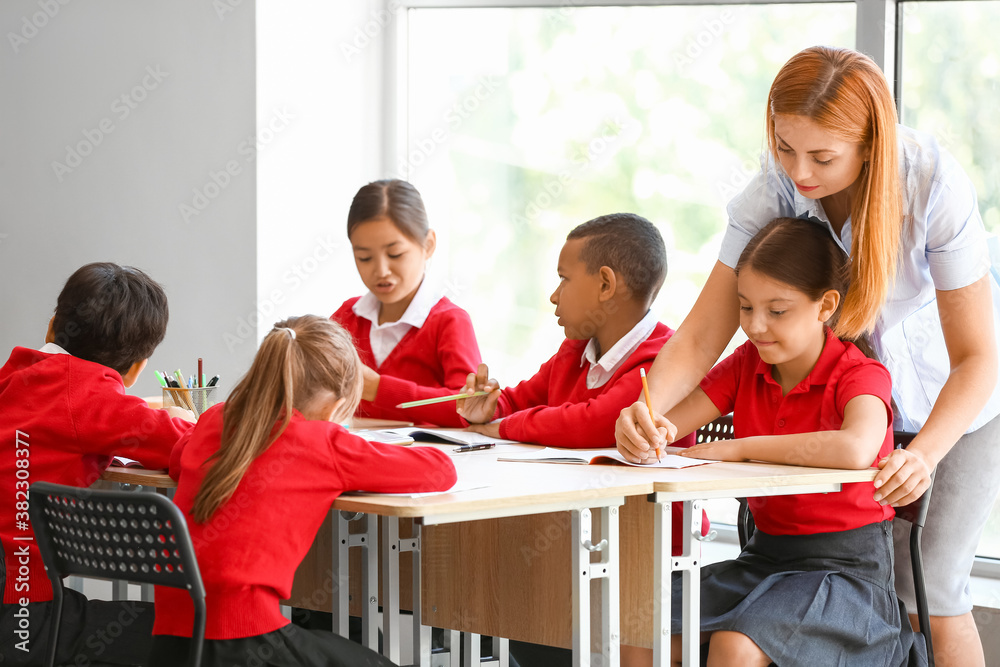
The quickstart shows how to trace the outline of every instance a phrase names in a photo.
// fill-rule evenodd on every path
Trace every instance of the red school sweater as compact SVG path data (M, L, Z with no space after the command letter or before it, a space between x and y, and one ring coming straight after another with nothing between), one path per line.
M581 359L589 340L565 340L555 355L547 361L533 377L501 392L495 417L505 417L500 423L500 436L505 438L549 446L569 448L601 448L615 446L615 424L622 409L635 402L642 390L639 368L649 369L658 352L674 332L667 326L658 322L652 333L625 361L608 382L600 387L588 389L586 383L589 364ZM672 503L672 555L682 553L683 525L683 504ZM693 433L672 444L681 447L690 447L696 441ZM711 527L707 513L702 513L702 535L707 535Z
M372 322L355 314L352 308L360 296L346 301L331 317L351 334L362 362L377 371L381 376L375 401L362 401L356 413L360 417L400 420L433 425L459 427L464 425L453 402L407 409L394 408L399 403L455 394L463 388L468 374L477 370L481 357L469 314L443 296L432 308L423 326L409 330L380 366L376 365L369 338Z
M234 639L261 635L278 629L290 623L280 612L280 601L289 597L295 572L310 547L334 500L345 490L364 490L376 492L444 491L456 482L456 470L445 452L429 447L401 447L367 442L331 422L308 420L296 411L284 433L250 465L233 494L205 523L197 523L191 514L196 494L211 464L205 461L219 449L223 424L223 405L217 405L204 414L189 436L181 440L174 449L169 472L179 481L174 501L185 514L206 592L206 639ZM191 637L193 606L186 590L156 587L154 634Z
M554 356L544 363L535 375L513 387L502 389L495 418L503 417L500 426L500 437L542 445L567 448L603 448L615 446L615 425L621 410L635 402L642 392L639 368L649 369L659 351L673 333L672 329L658 322L652 333L625 361L607 383L591 390L586 385L589 364L581 359L589 340L565 340ZM685 448L694 444L693 434L674 444Z
M41 481L86 488L97 479L116 454L141 461L147 468L167 468L172 445L192 427L188 421L170 418L166 411L150 409L143 399L126 394L120 374L111 368L66 354L50 354L17 346L0 372L0 490L11 509L0 513L0 536L7 566L3 603L17 603L23 598L31 602L51 601L52 592L27 514L26 491L30 484ZM18 572L26 564L29 575Z

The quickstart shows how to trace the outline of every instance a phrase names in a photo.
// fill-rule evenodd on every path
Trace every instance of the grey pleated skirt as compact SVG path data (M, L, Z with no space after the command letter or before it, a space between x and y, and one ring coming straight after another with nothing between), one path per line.
M890 520L842 532L795 536L773 536L757 530L737 559L703 567L701 574L701 631L706 632L725 630L743 633L752 639L778 667L849 666L891 667L927 664L922 638L913 634L908 619L894 591L892 530ZM681 584L679 575L673 580L672 609L680 610ZM680 614L673 613L671 633L681 633Z

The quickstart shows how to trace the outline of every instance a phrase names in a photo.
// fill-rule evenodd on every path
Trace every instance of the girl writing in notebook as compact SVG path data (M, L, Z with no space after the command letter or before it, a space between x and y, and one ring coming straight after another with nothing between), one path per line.
M736 439L695 445L681 455L729 461L753 460L821 467L862 469L874 466L892 451L891 383L887 369L832 332L849 281L849 259L826 230L807 221L781 217L764 227L746 246L735 267L741 326L750 340L712 369L693 392L665 415L656 415L660 434L647 436L650 443L684 436L721 415L732 412ZM702 568L701 627L703 641L708 641L708 665L854 665L905 665L913 634L895 593L893 579L892 506L873 500L873 483L844 484L838 493L765 497L748 500L758 529L737 559ZM656 453L619 436L619 450L632 461L649 461ZM680 618L673 618L673 655L680 655ZM672 593L678 606L681 592L678 579Z
M447 299L425 274L436 244L435 232L429 228L426 211L419 192L405 180L381 180L362 187L355 196L348 215L347 229L358 271L369 293L349 299L331 316L353 335L364 367L364 390L357 416L458 427L463 425L452 402L405 409L395 408L400 403L455 394L464 386L468 373L475 371L482 360L468 313Z
M174 500L187 519L205 589L207 610L204 665L249 665L249 656L263 657L262 663L288 665L389 665L379 655L330 632L305 630L289 624L278 607L291 593L293 577L335 499L345 490L393 492L446 490L455 483L456 472L448 456L434 448L371 444L338 425L356 409L363 387L361 363L350 338L341 326L323 317L309 315L280 321L263 341L250 369L235 387L227 401L204 412L193 431L180 440L172 451L170 473L179 483ZM192 630L193 606L186 590L156 587L152 666L185 665Z

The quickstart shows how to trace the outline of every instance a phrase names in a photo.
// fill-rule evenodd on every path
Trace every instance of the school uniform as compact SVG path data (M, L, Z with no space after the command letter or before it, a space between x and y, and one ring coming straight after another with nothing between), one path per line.
M651 310L624 336L597 360L597 340L565 340L555 355L543 364L534 376L502 391L494 418L500 418L500 435L504 438L549 446L571 448L603 448L615 446L615 424L622 409L635 402L642 392L640 366L648 371L658 352L674 332L671 328L657 321ZM694 441L692 435L676 444L689 447Z
M334 500L344 491L353 489L377 492L438 491L449 489L457 479L454 467L442 451L427 447L404 448L369 443L331 422L305 419L297 410L283 434L249 466L233 495L204 523L197 523L191 514L197 492L210 466L204 463L220 448L224 405L218 405L204 413L190 435L179 442L173 451L170 472L179 482L174 500L186 517L206 591L206 649L214 664L243 664L248 655L263 651L270 655L266 664L365 664L347 660L358 647L333 634L288 628L289 622L280 612L280 601L289 597L296 569L312 543ZM153 665L174 665L185 656L193 621L193 606L186 591L157 586L154 648L151 659Z
M565 340L554 356L544 363L535 375L512 388L502 389L494 418L500 418L500 434L502 438L555 447L572 448L603 448L615 446L615 424L622 409L633 403L642 392L639 368L649 369L658 352L674 332L656 319L650 310L632 329L598 359L596 340ZM684 523L681 504L673 504L672 553L680 554ZM688 447L695 443L692 434L677 441L675 446ZM703 536L711 530L707 514L703 514Z
M936 302L936 290L948 291L965 287L991 272L994 330L1000 346L1000 287L996 271L990 272L991 262L974 186L955 159L931 135L898 125L900 167L905 221L903 226L897 272L871 338L878 356L891 373L898 429L915 432L922 427L951 371ZM958 616L972 610L969 574L978 544L1000 486L1000 382L985 407L936 469L935 488L922 538L928 604L932 615ZM762 171L728 204L729 221L718 259L732 268L751 237L774 217L797 217L825 226L846 253L851 251L852 221L848 219L837 236L820 201L801 196L791 179L766 154L762 159ZM907 530L897 526L895 540L899 595L915 614Z
M873 483L843 484L841 492L754 498L748 499L757 530L737 559L703 567L701 585L701 632L728 630L747 634L776 665L905 665L913 637L893 588L891 520L895 510L873 501ZM874 395L884 402L889 425L873 464L893 449L889 373L879 362L867 358L852 344L838 340L828 328L825 347L810 374L785 395L752 343L747 342L710 371L699 385L723 415L732 411L736 438L840 430L847 402L860 395ZM672 592L676 604L680 603L681 585L676 579ZM671 632L681 632L681 619L673 618ZM824 437L817 435L812 447L826 447Z
M462 425L453 402L407 409L394 407L400 403L455 394L464 387L468 374L477 370L481 357L469 314L437 292L429 280L424 279L404 314L397 322L378 324L380 303L371 292L348 300L331 316L351 334L362 362L380 373L379 387L374 401L362 401L356 413L360 417L388 419L457 427Z
M141 398L127 395L120 374L108 367L72 356L55 344L48 344L39 351L16 346L0 372L0 437L5 444L0 455L0 488L11 510L0 513L0 535L5 561L3 609L0 613L0 662L4 657L12 664L40 664L47 638L52 592L26 511L21 512L17 505L30 484L41 481L80 487L91 486L117 454L138 460L150 468L166 468L172 446L192 425L181 419L172 419L166 411L150 409ZM88 641L94 628L101 628L104 617L114 621L121 605L91 602L77 593L67 592L62 633L69 639L59 661L73 661L76 655L94 655ZM149 640L152 612L130 625L128 635L145 635L146 644L137 655L127 647L129 636L102 650L102 661L129 660L131 656L144 655ZM13 646L18 638L6 630L19 607L28 605L32 622L30 645L38 651L30 656Z

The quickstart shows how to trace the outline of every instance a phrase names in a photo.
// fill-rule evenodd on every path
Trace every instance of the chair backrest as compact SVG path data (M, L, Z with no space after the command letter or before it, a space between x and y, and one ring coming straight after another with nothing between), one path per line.
M101 491L39 482L31 485L29 509L36 538L45 566L60 578L71 574L108 579L118 579L185 589L203 599L204 590L184 516L169 499L159 494L116 491Z
M735 439L732 415L730 414L719 417L696 431L696 443L713 442L711 441Z

